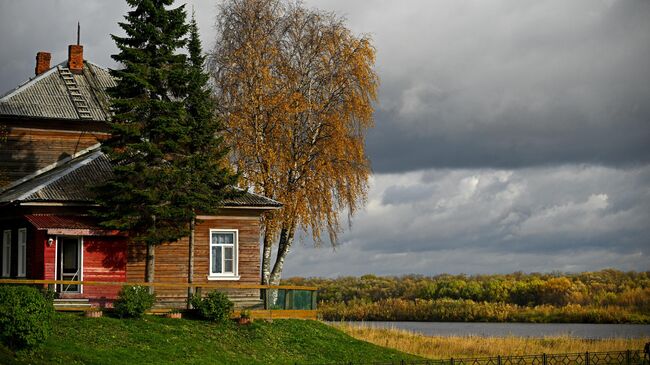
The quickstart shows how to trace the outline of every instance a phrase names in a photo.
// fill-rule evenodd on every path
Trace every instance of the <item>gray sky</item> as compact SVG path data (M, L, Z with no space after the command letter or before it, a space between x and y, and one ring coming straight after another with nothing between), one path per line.
M368 273L389 274L483 273L521 271L583 271L611 267L627 270L650 270L650 27L650 0L469 0L377 1L315 0L305 4L345 16L352 31L371 35L377 50L377 68L381 81L375 128L368 135L367 148L375 172L367 208L353 219L352 227L343 232L338 250L312 248L309 241L296 245L287 262L284 276L331 276ZM121 1L0 1L1 91L8 91L33 74L35 53L40 50L52 51L54 63L65 59L67 45L75 41L76 21L81 21L86 58L103 66L116 67L109 57L116 50L108 34L119 32L117 24L128 7ZM205 49L211 48L217 1L188 2L195 7Z

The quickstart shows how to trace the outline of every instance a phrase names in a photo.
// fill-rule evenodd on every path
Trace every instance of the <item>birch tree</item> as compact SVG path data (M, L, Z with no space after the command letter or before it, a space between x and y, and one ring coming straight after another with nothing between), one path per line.
M364 143L365 133L373 124L373 105L379 80L374 70L375 51L368 36L355 36L345 25L342 19L331 13L307 9L300 3L288 3L278 0L227 0L221 7L217 19L217 37L210 61L210 71L213 78L218 110L226 125L225 138L232 150L232 161L240 175L240 184L283 203L283 209L264 215L263 222L262 284L278 284L285 261L298 231L310 234L317 246L323 244L325 235L334 246L341 228L341 215L347 212L348 219L365 203L370 169ZM278 250L274 263L271 252L274 248Z

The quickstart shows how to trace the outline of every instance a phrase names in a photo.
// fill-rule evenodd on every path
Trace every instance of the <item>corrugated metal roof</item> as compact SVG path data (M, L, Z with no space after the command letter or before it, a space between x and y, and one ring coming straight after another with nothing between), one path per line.
M0 98L0 115L39 118L81 120L79 115L59 70L68 70L65 61L42 74L35 77ZM89 120L102 121L108 121L108 99L105 88L115 86L115 82L107 70L88 61L84 61L85 66L82 74L73 74L74 80L87 105L91 116Z
M56 168L36 176L0 194L0 201L5 203L17 201L25 202L32 201L68 201L89 202L93 200L88 184L103 181L111 176L112 170L109 160L100 150L96 149L88 153L71 160Z
M62 165L34 177L0 194L0 203L23 202L93 202L93 195L90 189L90 185L98 184L112 176L112 166L107 156L102 153L98 148L73 159ZM282 206L280 202L249 192L243 192L240 196L224 200L224 206L239 207L252 207L277 208Z
M78 235L91 236L110 236L123 235L117 230L106 229L98 225L95 219L89 216L81 215L64 215L42 214L26 215L23 217L34 226L38 230L46 230L48 234Z
M39 230L59 228L82 229L102 229L91 217L78 215L73 216L69 215L35 214L37 215L24 215L25 219L31 223L35 228Z
M283 206L281 202L250 192L241 190L241 195L234 198L226 199L224 201L224 206L239 207L254 207L258 206L265 207L274 207L279 208Z

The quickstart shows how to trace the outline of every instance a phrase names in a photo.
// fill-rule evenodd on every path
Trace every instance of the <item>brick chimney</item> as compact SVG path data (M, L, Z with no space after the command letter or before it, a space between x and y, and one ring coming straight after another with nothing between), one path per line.
M69 45L68 50L68 67L72 73L76 73L78 74L82 73L83 69L83 46L78 44L76 45Z
M49 52L39 51L36 56L36 60L35 75L37 76L49 70L50 68L51 55Z

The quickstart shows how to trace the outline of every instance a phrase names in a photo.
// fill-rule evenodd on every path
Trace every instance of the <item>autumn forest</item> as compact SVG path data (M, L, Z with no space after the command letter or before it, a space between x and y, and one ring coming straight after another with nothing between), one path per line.
M331 279L321 278L290 278L285 283L320 286L319 296L320 308L323 318L331 320L395 320L446 321L546 322L619 323L650 323L650 272L626 272L608 269L595 272L571 273L526 274L519 272L510 274L482 275L446 275L428 276L410 275L395 277L383 277L372 275Z

